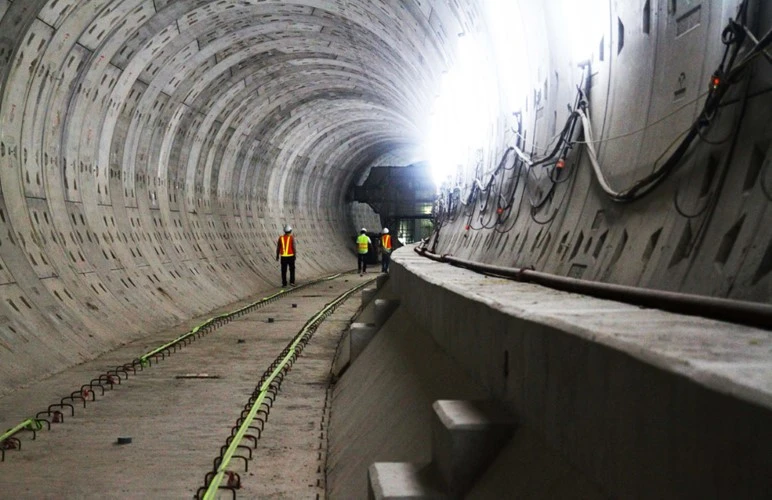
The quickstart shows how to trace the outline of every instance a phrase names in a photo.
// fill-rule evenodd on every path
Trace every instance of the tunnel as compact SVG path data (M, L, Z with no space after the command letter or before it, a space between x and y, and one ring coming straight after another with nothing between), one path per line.
M281 288L276 240L289 225L296 240L298 283L354 270L356 234L365 228L376 244L387 225L399 244L376 297L400 305L393 319L425 331L427 349L444 351L448 370L461 373L483 389L435 398L494 401L512 415L543 452L541 458L578 484L575 495L721 497L732 490L749 499L769 490L772 399L772 48L772 3L762 0L393 0L0 0L0 404L4 397L140 339ZM436 193L412 216L432 221L423 235L356 194L385 187L375 172L426 165L436 170ZM329 489L330 498L365 495L362 489ZM429 403L414 423L429 437ZM549 495L550 490L521 486L519 497ZM380 363L373 339L367 364ZM368 481L367 463L360 466L358 484ZM662 459L662 464L634 473L633 468Z

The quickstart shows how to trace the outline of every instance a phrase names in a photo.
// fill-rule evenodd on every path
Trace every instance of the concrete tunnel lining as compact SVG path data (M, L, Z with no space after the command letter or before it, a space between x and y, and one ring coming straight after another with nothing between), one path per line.
M388 153L392 158L414 156L420 116L427 111L439 73L452 52L432 36L425 7L353 2L131 2L48 1L0 2L2 32L6 34L2 62L2 140L6 166L2 176L5 233L22 244L22 250L5 245L1 254L6 267L3 306L7 310L9 372L2 385L5 392L30 377L52 372L108 349L143 331L164 327L272 285L276 278L271 258L275 233L286 220L296 227L304 257L300 270L310 276L347 268L347 229L351 226L345 192L369 164ZM39 342L52 331L63 331L51 347L62 352L58 361L37 363L28 357L49 358L45 348L22 356L12 350L20 331ZM323 248L315 245L312 235L325 235ZM17 306L29 302L32 318Z
M157 331L278 285L274 243L285 222L293 226L299 242L298 276L305 279L352 268L351 239L358 227L379 228L381 221L368 205L350 202L349 191L375 166L406 165L423 159L422 137L445 72L453 68L463 36L481 37L487 50L485 64L496 66L483 0L360 0L0 0L0 395L103 353L151 331ZM709 81L725 49L720 33L742 0L697 0L688 11L670 0L604 2L603 29L585 66L572 51L575 19L566 19L565 3L516 1L514 9L521 17L524 58L514 63L525 90L521 109L502 97L486 128L486 140L458 172L459 185L441 192L445 200L463 200L477 182L489 179L520 205L494 223L478 200L449 217L430 241L437 253L504 266L531 267L563 276L767 303L772 296L772 229L766 180L772 164L772 132L769 128L772 71L761 56L728 92L708 136L691 147L673 176L649 197L624 206L605 198L580 143L564 157L572 178L552 184L549 168L528 170L528 181L516 184L514 169L495 178L496 166L508 146L517 143L530 152L546 150L568 116L586 67L588 112L597 134L599 154L612 184L624 187L647 175L685 127L699 117ZM772 3L749 0L748 28L761 37L772 24ZM555 196L537 209L526 202L554 189ZM681 214L675 202L696 210L694 217ZM763 369L753 375L770 387Z

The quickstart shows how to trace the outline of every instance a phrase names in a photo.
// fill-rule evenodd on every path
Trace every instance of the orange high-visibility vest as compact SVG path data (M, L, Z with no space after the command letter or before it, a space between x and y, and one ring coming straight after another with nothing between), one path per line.
M281 247L281 257L287 257L294 256L294 250L293 239L292 235L282 235L279 240Z
M391 241L391 235L389 234L383 234L381 238L381 242L383 250L388 251L390 252L392 248Z

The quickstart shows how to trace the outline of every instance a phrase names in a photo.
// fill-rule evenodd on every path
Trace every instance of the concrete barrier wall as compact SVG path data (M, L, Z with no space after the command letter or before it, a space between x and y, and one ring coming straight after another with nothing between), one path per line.
M367 498L367 469L372 463L380 461L401 461L428 462L431 458L431 435L432 401L444 398L480 398L484 390L472 381L441 351L428 334L415 325L415 321L402 310L398 310L343 375L334 390L329 439L329 454L327 470L328 496L333 499Z
M701 498L729 497L760 498L772 491L772 411L769 354L772 343L771 332L634 307L489 277L424 259L407 248L393 255L392 288L406 309L462 369L539 435L544 442L613 496Z

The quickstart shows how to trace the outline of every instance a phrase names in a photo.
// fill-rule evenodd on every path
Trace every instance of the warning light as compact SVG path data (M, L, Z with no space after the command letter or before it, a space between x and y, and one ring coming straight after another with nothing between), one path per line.
M498 209L497 207L497 214L500 215L504 212L503 208L499 207Z
M556 168L561 169L565 167L565 160L562 158L556 162Z
M716 90L721 83L721 78L717 75L713 75L711 78L711 86L713 90Z
M468 230L470 229L470 225L467 224L465 227L465 230L469 231Z

